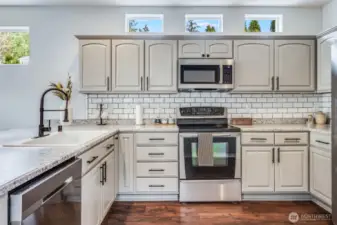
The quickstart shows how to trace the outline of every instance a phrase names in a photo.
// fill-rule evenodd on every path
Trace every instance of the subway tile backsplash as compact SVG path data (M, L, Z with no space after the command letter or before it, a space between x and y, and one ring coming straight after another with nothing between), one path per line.
M88 119L95 119L98 115L100 102L104 104L104 110L107 111L109 119L135 119L135 105L139 104L143 106L145 119L176 117L176 109L180 107L199 106L221 106L227 108L229 118L247 117L258 118L307 118L309 114L319 111L323 111L330 115L331 107L331 94L237 94L204 92L198 93L159 94L91 94L87 95L87 113Z

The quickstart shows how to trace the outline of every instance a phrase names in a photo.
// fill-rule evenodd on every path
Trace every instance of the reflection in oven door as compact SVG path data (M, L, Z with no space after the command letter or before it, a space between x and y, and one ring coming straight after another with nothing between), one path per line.
M219 136L213 136L212 150L213 156L213 166L199 166L198 153L198 136L196 135L184 136L186 137L181 137L180 141L181 149L180 148L181 154L181 172L185 173L181 175L181 179L192 180L208 180L229 179L233 179L240 178L240 154L237 137Z

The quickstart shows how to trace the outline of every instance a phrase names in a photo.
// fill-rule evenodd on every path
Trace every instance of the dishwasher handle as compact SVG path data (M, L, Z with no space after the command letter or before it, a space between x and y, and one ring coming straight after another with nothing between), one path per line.
M10 194L9 198L10 204L10 218L11 222L20 222L22 221L64 189L75 180L81 178L82 163L81 159L73 159L47 172L39 178L30 182L25 186L21 187Z

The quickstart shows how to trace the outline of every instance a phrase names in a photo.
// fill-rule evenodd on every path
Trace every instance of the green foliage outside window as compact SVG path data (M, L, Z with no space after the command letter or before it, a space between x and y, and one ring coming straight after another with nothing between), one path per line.
M137 28L138 22L134 20L129 20L129 32L150 32L150 30L147 24L145 24L143 28Z
M27 56L29 56L30 52L29 41L30 43L29 37L29 33L27 32L0 32L0 63L3 64L20 64L20 58Z

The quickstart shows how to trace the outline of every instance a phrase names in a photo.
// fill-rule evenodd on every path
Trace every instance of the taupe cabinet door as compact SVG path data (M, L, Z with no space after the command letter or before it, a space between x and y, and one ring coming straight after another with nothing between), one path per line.
M205 51L207 59L208 58L231 58L233 57L232 50L233 41L229 40L206 40Z
M133 134L120 134L119 137L119 193L133 193L134 191L134 141Z
M328 35L317 40L317 92L331 92L331 63L331 47L333 43L337 40L337 32Z
M276 86L276 90L283 91L315 91L315 40L275 40L275 68Z
M111 40L79 40L80 48L80 53L79 51L80 60L79 65L80 63L81 85L81 91L93 91L97 92L104 91L108 91L110 87L109 86L111 70L110 58L111 56Z
M235 40L234 43L235 76L234 82L235 86L234 91L245 91L249 92L253 91L272 91L274 86L273 87L274 65L274 40Z
M146 40L145 43L145 79L146 83L145 87L145 91L164 92L177 92L177 41L169 40Z
M289 147L287 146L277 147L277 152L275 168L275 192L306 192L309 190L308 185L308 146L293 146Z
M201 58L205 57L205 44L206 44L205 40L180 40L179 43L179 58Z
M144 81L144 40L112 40L112 92L135 91L141 91L143 87Z
M273 147L249 146L243 146L242 149L242 192L274 192L274 170Z

